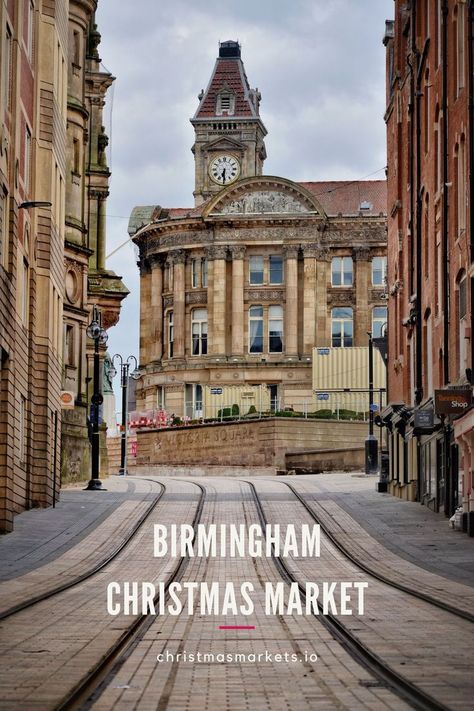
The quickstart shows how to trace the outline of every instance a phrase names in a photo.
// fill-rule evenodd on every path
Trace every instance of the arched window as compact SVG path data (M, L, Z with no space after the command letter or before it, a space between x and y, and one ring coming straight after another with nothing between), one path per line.
M168 354L169 358L173 358L174 346L174 328L173 315L173 311L169 311L167 315L168 335Z
M465 270L461 270L456 280L458 289L457 309L458 315L457 331L459 364L459 376L464 376L467 364L467 346L466 331L468 327L467 298L467 279Z
M353 309L345 307L332 308L332 322L331 326L332 330L332 347L351 347L353 344Z
M269 307L269 323L268 327L269 331L269 353L279 353L283 352L283 308L279 305L273 305Z
M198 309L193 309L191 317L192 341L192 356L201 355L207 355L208 322L207 309L203 308Z
M383 306L375 306L372 311L372 337L377 338L384 336L386 331L387 323L387 307Z
M263 306L259 305L249 307L249 353L263 353Z

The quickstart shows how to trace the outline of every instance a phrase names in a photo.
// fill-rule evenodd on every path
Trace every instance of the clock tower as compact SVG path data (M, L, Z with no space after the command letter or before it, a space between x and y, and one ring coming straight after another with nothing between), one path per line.
M199 205L213 195L240 178L261 175L263 163L266 157L264 138L267 132L259 116L260 92L250 88L241 57L241 48L238 42L226 41L219 44L219 54L208 87L200 93L198 109L191 121L195 131L195 142L192 150L195 157L195 204Z

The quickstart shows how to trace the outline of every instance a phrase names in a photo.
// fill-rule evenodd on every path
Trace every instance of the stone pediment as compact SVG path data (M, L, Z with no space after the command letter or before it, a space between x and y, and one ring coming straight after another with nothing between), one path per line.
M232 151L242 153L247 149L246 145L235 139L230 136L221 136L215 139L214 139L203 146L203 150L207 152L216 151L227 152Z
M316 215L324 216L324 211L314 196L305 189L296 184L284 179L258 176L253 178L243 180L221 191L205 210L207 216L222 215L230 216L285 215Z

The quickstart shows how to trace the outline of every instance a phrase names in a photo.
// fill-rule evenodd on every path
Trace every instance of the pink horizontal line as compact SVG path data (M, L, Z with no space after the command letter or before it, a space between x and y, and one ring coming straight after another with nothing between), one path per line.
M231 625L225 626L227 625L221 625L220 624L219 629L224 630L251 630L255 629L255 626L247 626Z

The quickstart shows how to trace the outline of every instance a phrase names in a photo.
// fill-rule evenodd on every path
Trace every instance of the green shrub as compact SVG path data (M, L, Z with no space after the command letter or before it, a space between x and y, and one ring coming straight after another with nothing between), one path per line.
M256 414L257 411L255 405L251 405L249 409L247 414Z
M232 405L231 412L232 416L239 416L240 412L239 405L235 403Z

